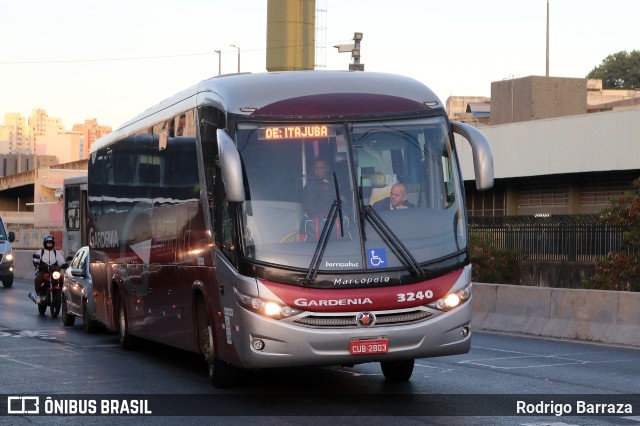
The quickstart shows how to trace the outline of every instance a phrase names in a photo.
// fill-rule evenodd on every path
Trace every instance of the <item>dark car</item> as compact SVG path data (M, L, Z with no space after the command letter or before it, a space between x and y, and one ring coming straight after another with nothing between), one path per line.
M98 325L95 314L92 279L89 270L89 248L86 246L79 249L70 262L70 266L66 269L62 294L62 318L64 326L72 326L77 316L83 318L83 328L88 333L95 332Z

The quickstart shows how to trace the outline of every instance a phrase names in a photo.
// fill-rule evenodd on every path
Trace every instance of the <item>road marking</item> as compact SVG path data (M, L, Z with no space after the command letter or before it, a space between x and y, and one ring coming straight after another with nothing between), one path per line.
M109 344L89 345L80 345L67 343L71 346L72 346L77 349L97 348L117 347L121 346L120 345L119 343Z
M337 367L333 367L329 366L324 368L341 373L348 374L348 375L356 377L361 376L379 376L382 374L376 373L362 373L345 368Z
M491 358L484 358L472 360L468 360L457 362L460 364L469 364L492 368L493 369L505 369L503 370L545 367L552 367L566 365L578 365L627 362L637 362L637 359L601 360L595 361L583 360L575 358L576 355L581 355L598 354L598 352L587 352L568 354L555 354L547 355L491 348L478 346L475 348L507 354L513 354L518 356L507 356ZM527 360L525 359L536 360L546 360L551 361L556 360L564 362L549 362L545 364L535 364L520 366L500 366L491 364L491 362L510 360Z
M0 337L29 338L37 338L45 340L57 340L57 336L56 338L55 335L61 336L66 334L65 331L59 330L38 330L34 331L28 330L11 330L7 331L0 332Z
M11 358L8 356L0 356L0 358L2 358L8 361L11 361L16 363L25 365L36 368L40 369L44 369L45 367L41 365L36 364L32 364L22 361Z
M541 364L533 364L521 366L497 366L482 362L464 361L459 362L459 364L468 364L475 365L497 369L509 370L514 369L536 368L543 367L551 367L567 365L584 365L590 363L587 361L578 361L576 360L571 362L564 362ZM509 358L499 358L489 359L485 361L501 361L509 359L524 359L526 358L531 359L536 357L523 357L519 358L515 357ZM549 358L542 356L541 357L537 357L538 359L543 358Z
M418 363L417 361L414 365L416 366L414 367L419 367L431 369L438 370L441 372L452 372L456 370L454 369L447 368L436 366L432 366Z

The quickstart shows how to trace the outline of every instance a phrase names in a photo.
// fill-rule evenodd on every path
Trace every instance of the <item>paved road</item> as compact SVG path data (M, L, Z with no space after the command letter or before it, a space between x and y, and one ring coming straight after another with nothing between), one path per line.
M537 416L535 411L524 417L515 417L517 400L523 400L526 409L534 410L538 402L546 403L548 412L568 407L576 413L578 401L609 402L633 403L633 410L640 410L640 349L475 332L470 354L434 359L418 359L411 382L397 385L385 383L378 364L364 364L352 368L338 367L282 369L247 373L237 388L225 390L215 389L209 384L204 363L199 356L152 343L145 343L135 351L124 351L118 346L116 337L105 330L89 335L83 332L80 318L73 327L64 327L60 319L39 316L35 306L26 296L31 289L31 282L18 280L11 289L0 288L0 410L6 410L5 400L11 395L37 395L56 399L97 400L116 398L120 400L146 399L154 413L176 415L195 414L199 417L11 416L0 417L0 424L213 424L365 424L369 425L410 424L598 425L603 424L640 425L640 412L616 414L607 417L585 416ZM435 412L438 417L424 417Z

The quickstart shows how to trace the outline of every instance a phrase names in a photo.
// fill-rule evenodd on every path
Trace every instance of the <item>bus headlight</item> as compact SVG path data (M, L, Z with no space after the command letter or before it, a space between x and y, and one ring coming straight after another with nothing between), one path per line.
M444 297L434 302L428 304L427 306L431 308L443 311L447 311L451 310L467 301L471 296L471 284L462 289L458 291L449 293Z
M460 297L456 294L455 293L451 293L446 296L444 300L444 303L447 308L453 308L459 305L460 301Z
M264 311L266 315L271 317L280 314L281 308L279 305L273 302L266 302L264 305Z
M235 289L234 290L237 301L242 307L264 316L275 319L284 319L301 313L303 311L291 307L257 297L247 295Z
M13 256L12 252L7 252L4 257L5 261L10 262L14 261L13 260Z

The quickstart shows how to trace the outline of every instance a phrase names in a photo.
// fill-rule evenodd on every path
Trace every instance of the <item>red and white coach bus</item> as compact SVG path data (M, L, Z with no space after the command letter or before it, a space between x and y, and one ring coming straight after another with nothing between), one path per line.
M410 379L415 359L465 353L470 349L471 277L463 187L453 136L460 133L472 146L477 188L486 190L493 185L493 164L489 143L474 127L449 121L440 100L425 85L406 77L370 72L300 71L222 76L208 79L154 106L93 144L88 167L89 233L96 314L110 330L117 330L122 347L128 347L139 337L203 354L214 386L232 385L239 369L380 362L385 379L399 381ZM321 200L322 213L305 212L302 195L317 158L324 159L329 171ZM406 209L375 209L374 202L388 196L395 183L403 183Z

